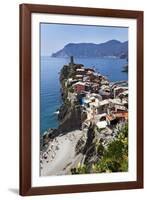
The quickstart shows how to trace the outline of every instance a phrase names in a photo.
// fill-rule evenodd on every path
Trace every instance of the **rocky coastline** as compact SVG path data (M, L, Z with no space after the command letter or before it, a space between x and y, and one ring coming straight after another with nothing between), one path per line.
M63 102L59 110L58 118L59 122L59 125L57 129L48 129L41 138L40 149L40 176L55 175L78 174L77 170L79 165L81 166L86 165L86 169L85 173L93 173L92 166L100 160L103 155L103 148L108 146L115 138L118 134L119 130L128 124L128 110L127 81L114 83L112 86L106 76L104 76L97 72L92 68L86 68L81 64L75 64L72 56L69 65L64 65L60 73L61 93Z

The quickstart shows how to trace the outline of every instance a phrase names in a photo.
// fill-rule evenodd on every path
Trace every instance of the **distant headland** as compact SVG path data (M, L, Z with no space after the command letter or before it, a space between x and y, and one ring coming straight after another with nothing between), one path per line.
M99 58L109 57L127 59L128 57L128 41L124 42L121 42L117 40L109 40L109 41L102 43L98 44L92 43L69 43L66 45L63 48L56 52L51 55L53 57L62 57L67 58L71 56L73 56L76 58L96 58L101 57Z

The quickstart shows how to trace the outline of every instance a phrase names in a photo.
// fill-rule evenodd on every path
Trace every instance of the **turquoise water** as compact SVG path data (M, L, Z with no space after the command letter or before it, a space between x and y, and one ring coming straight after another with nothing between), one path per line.
M59 72L65 63L66 65L69 61L69 59L63 58L59 58L41 57L40 76L40 133L42 134L43 132L49 128L56 128L58 125L57 114L55 114L56 111L60 106L62 102L60 94ZM128 80L128 74L121 71L123 67L126 63L126 59L106 58L101 59L99 58L83 58L85 59L79 58L81 59L74 59L75 63L80 63L85 65L85 67L95 67L95 70L108 77L109 80L112 81Z

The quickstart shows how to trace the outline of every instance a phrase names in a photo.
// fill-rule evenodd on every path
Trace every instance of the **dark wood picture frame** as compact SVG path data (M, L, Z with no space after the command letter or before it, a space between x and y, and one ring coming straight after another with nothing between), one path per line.
M49 194L66 193L85 192L104 191L111 190L132 189L143 188L143 11L117 10L108 9L90 8L72 7L58 6L42 5L28 4L21 4L20 7L20 195L26 196L29 195L38 195ZM136 76L137 82L137 180L129 182L105 183L91 184L69 185L59 186L37 187L32 187L31 184L31 124L31 13L43 13L62 14L88 16L97 16L104 17L121 18L136 19L137 21L137 78Z

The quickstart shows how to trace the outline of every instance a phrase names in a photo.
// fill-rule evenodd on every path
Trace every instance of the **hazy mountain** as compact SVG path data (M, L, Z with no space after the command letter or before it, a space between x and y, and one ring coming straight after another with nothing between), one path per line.
M64 47L64 48L52 54L52 57L67 57L72 56L80 58L93 57L108 57L113 56L121 58L127 58L128 56L128 41L124 42L122 42L115 40L111 40L104 43L97 44L91 43L70 43L65 46Z

